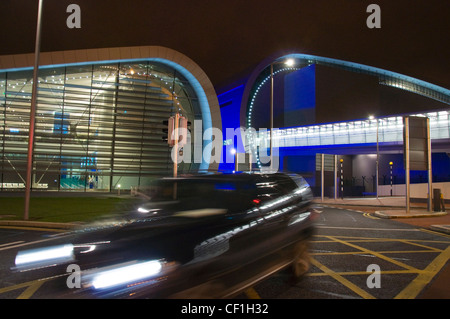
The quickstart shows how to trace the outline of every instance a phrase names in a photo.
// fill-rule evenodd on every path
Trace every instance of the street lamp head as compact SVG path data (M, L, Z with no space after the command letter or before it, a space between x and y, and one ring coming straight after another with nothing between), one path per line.
M373 115L369 115L369 120L373 120L375 117Z
M286 66L291 67L295 64L295 60L291 58L290 58L286 60L285 63Z

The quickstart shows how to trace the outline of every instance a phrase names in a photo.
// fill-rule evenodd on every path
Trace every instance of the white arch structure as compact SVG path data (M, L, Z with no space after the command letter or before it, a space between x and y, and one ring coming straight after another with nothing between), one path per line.
M183 54L179 52L169 48L158 46L137 46L135 47L125 47L71 50L40 53L39 69L52 68L61 66L93 64L102 63L127 62L140 61L144 60L158 62L165 64L173 68L184 76L188 80L198 97L202 116L202 121L204 136L203 150L212 142L212 128L217 127L221 127L221 117L219 105L215 90L210 80L203 70L192 60ZM0 56L0 70L3 72L9 72L33 69L34 61L34 53L28 54L6 55ZM200 169L214 168L219 164L211 163L211 154L204 153ZM217 149L216 152L221 150Z

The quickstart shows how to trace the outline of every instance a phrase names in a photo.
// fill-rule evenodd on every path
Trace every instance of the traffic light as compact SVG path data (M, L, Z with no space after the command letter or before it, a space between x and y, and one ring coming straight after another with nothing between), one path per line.
M187 143L188 127L190 126L190 122L188 121L186 117L181 116L179 122L179 144L181 147L185 145Z
M168 120L164 120L162 123L164 127L162 130L164 134L162 138L163 140L168 142L169 146L174 146L175 142L172 137L173 137L173 133L175 125L175 117L169 117L169 119Z
M176 140L175 135L178 135L178 141L179 148L186 144L187 140L188 131L191 124L186 117L176 114L175 116L171 116L168 120L165 120L161 123L165 126L162 130L164 134L162 138L163 140L167 141L169 146L171 147L175 146ZM176 132L176 128L178 131Z

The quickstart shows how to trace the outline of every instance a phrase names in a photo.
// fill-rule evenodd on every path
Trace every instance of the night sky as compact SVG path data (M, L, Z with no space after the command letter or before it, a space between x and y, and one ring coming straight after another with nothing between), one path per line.
M409 75L450 89L449 65L450 55L450 0L369 0L316 0L312 1L292 0L114 0L44 0L44 9L41 51L50 51L125 46L154 45L165 46L183 53L195 61L207 74L216 87L235 77L249 71L267 57L284 50L346 60L382 68ZM0 54L33 53L34 48L37 8L38 0L0 0ZM81 6L81 29L70 29L66 26L67 6L73 3ZM370 14L365 11L370 3L377 3L381 9L381 29L369 29L365 21Z

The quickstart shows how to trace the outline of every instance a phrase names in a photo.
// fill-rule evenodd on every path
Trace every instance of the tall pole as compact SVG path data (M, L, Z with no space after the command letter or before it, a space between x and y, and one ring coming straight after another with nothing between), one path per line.
M343 159L340 159L340 177L341 193L341 198L343 201L344 195L344 183L343 166Z
M338 188L337 181L337 155L334 155L334 198L336 201L337 197L337 186Z
M406 213L410 213L410 169L409 138L409 118L405 117L404 123L405 129L405 141L404 139L405 147L405 172L406 198Z
M273 121L274 93L274 85L273 66L273 62L270 66L271 85L270 98L270 171L272 171L273 163Z
M173 146L174 151L173 156L174 156L173 161L174 161L173 170L173 176L176 177L177 177L178 167L178 149L179 129L179 120L180 118L179 113L176 113L175 115L174 128L174 132L172 133L174 136L174 148Z
M170 134L174 137L173 156L173 162L174 160L173 169L173 177L177 178L178 174L178 155L179 149L178 151L179 133L179 123L180 117L179 113L175 113L174 127L174 131L168 133ZM177 181L176 179L174 180L173 189L173 199L176 200L177 198Z
M393 162L391 162L393 161L389 162L390 168L390 196L393 196Z
M322 153L321 156L321 199L323 203L324 197L324 155L326 155Z
M36 105L37 95L38 74L39 60L40 47L41 37L41 20L42 14L43 0L39 0L38 8L37 25L36 31L35 54L35 58L33 76L32 94L30 112L29 139L28 143L27 164L27 170L25 190L24 220L28 220L29 216L29 207L31 187L32 171L33 149L34 144L35 122Z
M378 188L379 172L379 121L377 117L376 122L377 120L376 127L376 140L377 146L376 165L376 197L378 200L379 194L378 195L379 186Z
M428 157L427 159L428 181L428 211L432 213L432 160L431 144L430 127L430 120L428 117L426 120L427 126L426 124L427 134L427 153Z

